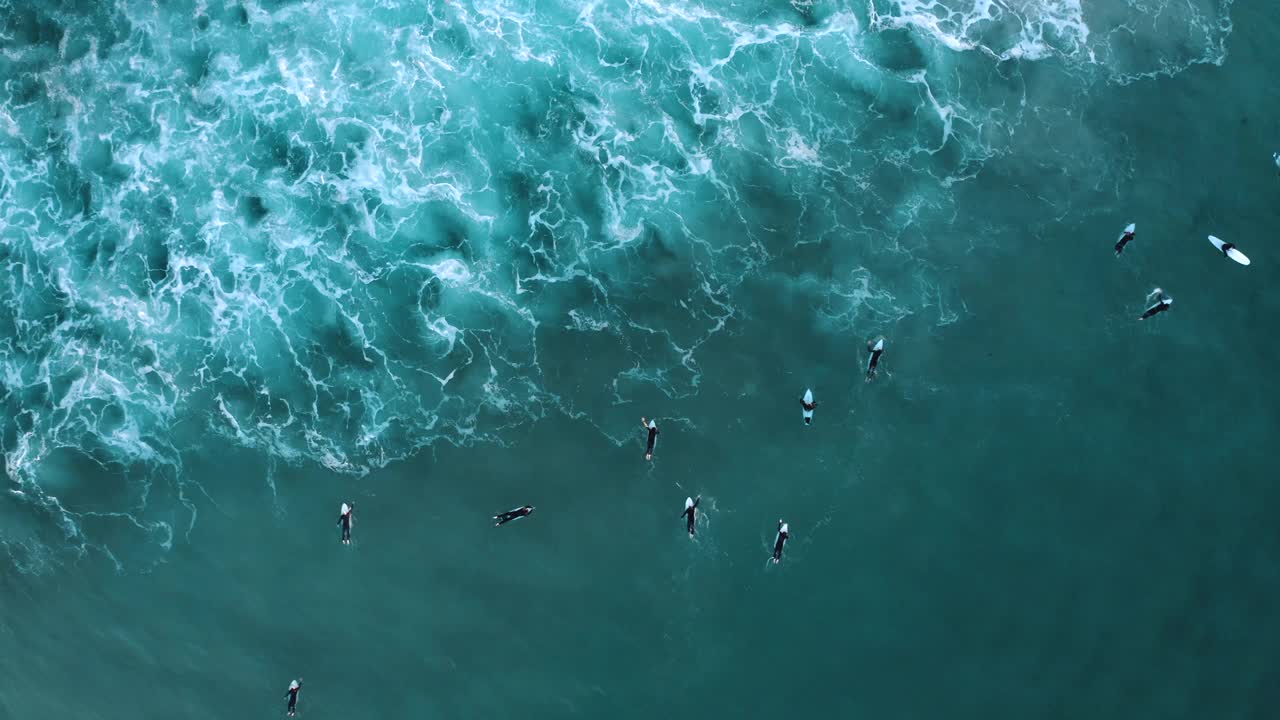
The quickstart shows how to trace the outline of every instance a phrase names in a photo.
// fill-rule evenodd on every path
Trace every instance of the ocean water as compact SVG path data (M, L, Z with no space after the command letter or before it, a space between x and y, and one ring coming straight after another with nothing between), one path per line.
M1280 221L1280 94L1275 90L1280 14L1260 0L449 1L0 0L0 448L0 718L278 717L289 680L302 675L301 717L578 718L1272 718L1280 689L1280 494L1269 452L1278 433L1276 234ZM1140 324L1145 294L1158 284L1177 300L1171 312ZM358 503L354 546L340 546L334 520L342 500ZM1236 242L1255 262L1245 269L1214 255L1207 233ZM862 382L868 338L889 338L879 378ZM679 510L698 493L704 512L696 541L685 536ZM642 414L662 426L654 463L643 462ZM767 563L778 517L793 531L783 563ZM495 530L490 515L528 502L534 516ZM813 427L802 426L797 398L809 386L820 402ZM1128 221L1139 235L1119 259L1110 248Z

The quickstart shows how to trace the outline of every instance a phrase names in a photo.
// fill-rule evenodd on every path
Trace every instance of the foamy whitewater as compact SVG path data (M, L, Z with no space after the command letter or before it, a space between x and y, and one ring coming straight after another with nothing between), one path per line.
M905 230L957 212L949 188L1016 146L1020 129L1062 109L1026 89L1025 63L1053 59L1070 92L1222 59L1230 2L1118 3L1088 20L1073 0L907 2L720 6L679 3L431 3L118 3L56 9L25 3L7 5L2 163L4 456L14 498L43 516L44 532L5 535L10 555L25 566L37 545L65 540L79 550L97 545L93 525L121 524L165 548L196 520L182 454L217 437L292 462L362 474L436 443L502 442L504 429L553 415L588 416L614 443L613 409L647 385L675 398L698 392L700 347L740 319L738 294L748 278L784 272L836 331L928 311L948 323L964 301L948 292L944 275L900 241ZM71 452L119 467L133 489L127 502L87 513L60 500L66 489L46 486ZM779 262L794 244L833 241L842 251L818 277ZM543 367L544 348L568 342L592 360L566 378Z

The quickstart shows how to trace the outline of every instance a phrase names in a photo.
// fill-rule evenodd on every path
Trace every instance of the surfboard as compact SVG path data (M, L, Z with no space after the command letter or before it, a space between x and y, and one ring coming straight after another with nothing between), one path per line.
M344 502L341 506L340 515L345 516L350 510L348 504Z
M1247 266L1251 264L1250 259L1236 248L1232 247L1226 251L1227 257L1242 265ZM1226 244L1226 243L1217 237L1210 235L1207 239L1221 252Z
M813 396L810 389L806 389L803 398L803 402L807 405L813 405ZM811 422L814 413L812 410L802 409L802 415L807 425Z
M689 508L693 507L693 500L691 497L687 497L686 500L685 506L686 512Z

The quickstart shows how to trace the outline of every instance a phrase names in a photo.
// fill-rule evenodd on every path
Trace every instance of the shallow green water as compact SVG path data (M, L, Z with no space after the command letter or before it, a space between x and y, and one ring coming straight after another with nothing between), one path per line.
M1274 319L1280 99L1268 86L1280 24L1265 2L1010 2L985 22L981 3L371 3L0 4L0 299L0 436L8 485L0 505L0 717L264 717L282 713L284 687L301 674L303 717L831 717L1255 718L1275 707L1279 574L1273 515L1280 505L1268 452L1277 433ZM1138 324L1144 294L1158 284L1177 300L1172 312ZM1214 257L1207 233L1236 241L1255 261L1247 270ZM337 544L336 507L353 498L360 508L352 548ZM880 378L864 385L865 341L890 338ZM693 493L706 509L697 542L687 539L678 512ZM642 462L641 414L663 425L654 464ZM781 566L766 563L779 516L794 534ZM495 531L488 516L527 502L535 516ZM820 402L814 427L803 428L796 399L809 386ZM1139 237L1118 260L1110 245L1131 220Z

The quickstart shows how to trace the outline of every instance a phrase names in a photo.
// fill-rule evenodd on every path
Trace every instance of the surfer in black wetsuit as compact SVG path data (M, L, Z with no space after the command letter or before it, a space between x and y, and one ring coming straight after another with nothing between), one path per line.
M1135 238L1135 232L1126 230L1115 245L1115 252L1117 256L1121 254L1126 245Z
M348 504L343 502L338 523L341 527L342 531L341 541L348 546L351 542L351 528L353 520L354 507L354 502Z
M687 518L687 532L691 538L695 536L696 530L696 517L697 511L700 501L700 495L695 499L687 498L685 509L681 516Z
M772 562L776 564L780 562L785 544L789 538L789 526L783 520L779 519L778 524L778 531L773 550Z
M1162 312L1167 311L1173 302L1173 299L1166 296L1160 288L1155 288L1148 296L1148 302L1155 298L1156 300L1155 304L1151 306L1140 316L1140 320L1148 319Z
M1237 246L1232 243L1228 242L1224 243L1221 249L1222 254L1227 258L1231 258L1230 257L1229 251Z
M646 428L647 432L647 442L645 454L645 460L652 460L653 453L659 431L655 421L647 420L642 416L642 426Z
M870 382L876 375L878 363L883 352L885 342L883 336L873 341L868 341L868 349L871 353L866 374L866 382Z
M526 517L534 511L534 506L525 506L504 512L494 516L495 523L495 527L500 526L516 519Z
M805 412L811 415L804 415L804 421L806 425L811 424L812 420L811 414L815 409L818 404L816 400L814 402L810 403L801 398L800 401Z
M300 690L302 686L302 677L291 682L285 697L288 699L287 712L290 717L295 716L296 712L296 707Z

